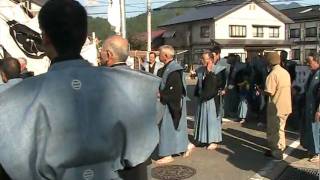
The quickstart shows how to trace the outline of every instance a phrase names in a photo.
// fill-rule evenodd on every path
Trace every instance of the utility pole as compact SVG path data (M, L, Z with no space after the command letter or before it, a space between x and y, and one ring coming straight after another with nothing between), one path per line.
M147 45L147 60L149 63L149 55L151 51L151 0L147 0L147 32L148 36Z
M125 6L125 0L120 0L120 4L121 18L121 34L123 38L126 38L126 21Z

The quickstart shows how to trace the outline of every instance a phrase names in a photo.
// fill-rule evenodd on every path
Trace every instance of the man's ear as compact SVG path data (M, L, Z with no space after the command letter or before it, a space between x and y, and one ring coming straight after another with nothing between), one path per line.
M45 32L42 32L42 41L43 45L48 46L50 43L51 45L51 40L50 39Z
M4 72L1 71L1 77L4 83L5 81L5 84L8 80Z

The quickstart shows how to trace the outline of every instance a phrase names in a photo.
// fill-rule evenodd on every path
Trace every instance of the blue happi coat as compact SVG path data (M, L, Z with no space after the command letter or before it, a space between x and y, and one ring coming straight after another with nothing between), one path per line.
M222 140L221 121L218 119L216 111L215 99L213 98L209 100L201 103L200 100L198 103L197 110L195 118L194 135L194 139L199 142L204 143L209 143L207 144L221 142ZM196 70L198 80L197 84L199 93L201 93L201 92L203 88L203 81L205 77L205 75L206 67L202 66Z
M315 154L319 154L320 152L320 124L319 122L315 122L315 114L318 109L319 104L316 104L316 100L317 92L319 87L320 79L320 70L318 70L313 74L311 74L307 83L306 90L306 94L305 99L306 97L305 106L305 117L301 127L301 145L305 148L311 153Z
M159 152L159 156L164 157L162 156L167 156L175 154L178 154L187 150L188 143L189 143L187 130L186 107L186 98L184 95L181 99L182 103L182 112L178 128L176 130L173 123L172 116L170 113L168 105L165 105L165 110L164 111L162 120L160 124L160 133ZM180 71L182 74L182 78L183 84L185 91L187 90L186 85L185 78L183 74L183 69L180 64L178 64L175 60L169 64L164 71L162 76L162 80L160 86L160 90L163 90L165 87L167 79L170 73L176 71Z
M157 99L156 95L160 81L157 77L140 73L133 70L121 68L101 68L93 67L87 62L83 60L71 60L53 64L47 73L26 79L0 95L0 163L13 180L78 180L82 179L99 180L120 179L118 171L128 167L134 167L148 159L158 143L159 137L156 115L156 105Z

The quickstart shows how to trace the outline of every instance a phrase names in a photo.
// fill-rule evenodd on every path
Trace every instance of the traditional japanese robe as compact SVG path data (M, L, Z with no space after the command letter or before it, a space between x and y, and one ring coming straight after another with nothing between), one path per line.
M301 127L301 145L305 148L311 153L315 154L319 154L320 152L320 124L319 122L315 122L315 112L318 111L319 101L320 71L319 69L314 73L310 74L309 78L306 85L305 92L306 93L305 98L305 117Z
M187 127L186 110L186 83L184 78L183 69L174 59L168 64L164 66L161 73L162 79L160 86L160 98L165 107L164 114L162 120L160 124L160 133L159 152L159 156L164 157L162 156L167 156L175 154L178 154L187 150L187 146L189 142L188 139ZM180 102L176 105L177 104L170 105L171 102L167 102L163 100L162 94L165 90L168 91L168 96L175 91L179 91L179 89L174 89L172 85L168 85L168 82L172 76L170 76L174 73L178 73L180 78L174 83L182 83L182 89L183 93L179 94L174 98L178 98Z
M228 72L228 66L225 64L221 63L217 63L213 68L213 70L214 74L218 77L219 81L218 88L220 90L224 90L226 86L227 82ZM224 101L223 96L218 96L215 98L217 111L218 119L220 119L221 122L224 115Z
M98 180L121 179L118 172L125 168L134 167L146 161L154 150L159 140L159 133L156 121L156 95L160 81L157 77L145 75L130 69L118 68L92 67L87 61L77 59L65 61L53 64L47 73L26 79L6 92L0 95L0 163L13 180L51 180L55 179L68 180L76 180L85 179Z
M199 142L208 144L212 143L216 143L222 141L221 122L218 118L215 103L214 97L216 97L218 93L218 80L216 75L212 72L207 72L206 67L203 66L196 70L198 81L195 90L195 96L198 97L198 103L197 110L195 118L195 124L194 139Z
M13 87L19 83L24 79L21 78L17 78L13 79L8 80L8 82L6 83L0 84L0 93L4 92L11 88L12 87Z

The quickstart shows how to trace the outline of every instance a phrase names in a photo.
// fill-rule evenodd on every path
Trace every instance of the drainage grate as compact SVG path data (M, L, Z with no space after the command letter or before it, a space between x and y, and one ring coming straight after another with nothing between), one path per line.
M196 170L193 168L187 166L181 165L168 165L164 166L161 166L153 168L151 172L153 178L155 178L161 180L179 180L189 178L196 174Z
M278 180L318 180L320 179L319 170L315 169L298 168L294 167L289 167L287 168L286 168L284 172L283 172Z

